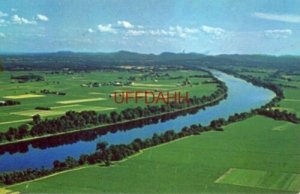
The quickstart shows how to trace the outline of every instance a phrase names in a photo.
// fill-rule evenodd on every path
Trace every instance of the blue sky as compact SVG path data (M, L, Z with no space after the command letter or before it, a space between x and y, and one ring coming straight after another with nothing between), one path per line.
M234 53L247 54L300 55L300 0L294 0L169 0L60 0L0 0L0 52L52 52L66 50L85 52L110 52L125 50L144 53L179 52L195 52L209 54Z

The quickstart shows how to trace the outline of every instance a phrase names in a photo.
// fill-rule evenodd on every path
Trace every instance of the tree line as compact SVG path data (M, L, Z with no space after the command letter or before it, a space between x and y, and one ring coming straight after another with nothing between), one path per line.
M27 74L29 75L25 75L13 76L12 74L11 79L19 80L17 81L20 83L24 83L30 81L43 81L46 79L42 76L33 74Z
M278 120L282 120L291 122L296 124L300 123L300 119L297 117L295 113L288 112L285 110L281 111L277 109L272 109L268 108L270 109L260 109L258 110L258 114L273 118L273 119Z
M0 106L10 106L22 104L18 101L8 100L4 101L0 101Z
M178 115L194 114L198 112L199 106L194 108L184 109L177 111L171 112L167 114L151 116L152 117L146 117L142 119L133 120L129 120L124 122L120 122L115 124L106 126L96 127L90 130L75 131L71 133L65 133L48 137L43 137L22 142L7 144L0 147L0 155L7 153L11 154L18 153L26 153L29 149L29 147L37 148L41 149L45 149L62 145L66 145L78 142L79 141L91 141L95 139L100 136L107 134L108 132L115 133L118 131L125 131L133 129L138 127L140 128L146 125L154 124L160 122L164 122L171 119L175 119ZM218 103L217 101L209 103L211 106Z
M249 112L241 113L237 113L231 116L226 120L222 118L211 121L208 126L203 126L200 124L194 124L188 127L184 127L177 133L173 130L169 130L163 133L159 134L155 133L151 138L142 139L138 138L128 144L110 145L106 142L99 142L96 147L96 152L89 154L83 154L77 159L69 156L64 161L55 160L53 163L52 168L48 169L43 168L37 169L27 169L22 171L18 171L0 174L0 183L8 185L31 180L52 174L58 172L66 170L75 168L83 165L104 164L105 166L109 166L113 164L113 162L119 161L139 152L144 149L155 146L185 137L195 135L199 135L204 132L209 131L224 131L223 126L234 122L243 120L257 114L258 108Z
M51 91L47 89L40 90L40 93L45 94L62 95L60 96L63 96L67 94L64 92L55 91Z
M128 121L141 118L158 115L159 114L166 114L175 111L190 107L199 106L198 109L214 104L210 102L218 101L226 97L227 92L227 88L225 84L217 79L215 77L214 79L218 84L218 89L209 96L195 97L190 98L189 103L181 103L171 102L167 104L157 105L149 105L143 108L139 106L135 108L128 108L119 112L113 111L109 113L98 113L94 111L84 111L80 112L70 111L66 112L63 116L57 118L51 119L42 120L40 115L34 115L31 130L28 125L22 125L18 127L11 127L5 132L0 132L0 142L7 141L11 141L18 140L22 139L26 137L33 137L42 136L48 134L54 134L63 132L72 131L78 129L102 125L115 124L119 122Z
M128 157L138 152L143 149L169 142L173 140L192 135L198 135L203 132L208 131L214 130L214 128L210 126L204 127L200 125L193 125L189 127L185 127L178 133L174 132L173 130L169 130L164 133L160 134L155 134L150 138L142 140L138 138L129 144L112 145L108 146L107 142L102 142L98 143L96 148L96 152L89 154L84 154L79 157L79 160L72 157L68 157L63 161L54 160L52 169L39 168L41 169L26 169L26 170L0 174L0 183L7 185L9 185L25 181L31 180L58 172L84 165L88 164L90 165L94 164L99 163L105 164L107 166L111 165L111 163L115 161L119 161Z

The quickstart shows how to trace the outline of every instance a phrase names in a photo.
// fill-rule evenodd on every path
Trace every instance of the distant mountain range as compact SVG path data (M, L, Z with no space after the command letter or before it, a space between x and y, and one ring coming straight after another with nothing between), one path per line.
M200 65L211 66L226 65L243 66L243 65L259 67L261 66L282 68L286 66L297 68L300 68L300 56L282 56L260 55L248 55L232 54L234 55L225 54L213 56L196 53L178 53L164 52L160 54L144 54L126 51L122 51L110 53L90 53L66 51L60 51L53 53L42 53L8 54L0 54L0 58L3 60L5 68L20 67L37 67L41 68L47 66L56 67L60 67L64 66L69 67L77 67L81 66L90 67L108 66L115 65Z

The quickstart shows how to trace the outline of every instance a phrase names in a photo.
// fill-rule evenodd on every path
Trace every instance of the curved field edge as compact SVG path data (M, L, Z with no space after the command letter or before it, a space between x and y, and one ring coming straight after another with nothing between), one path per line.
M8 190L17 191L24 193L59 193L97 193L101 192L118 193L151 193L155 192L166 193L196 193L201 192L226 193L266 193L291 192L282 188L266 188L217 183L216 180L230 169L243 169L260 171L264 171L276 174L280 173L295 174L300 174L300 153L298 142L300 135L299 125L274 120L260 116L255 116L246 120L228 125L223 132L211 132L203 133L198 136L192 136L145 150L139 154L127 160L115 163L112 167L104 167L96 165L77 170L76 169L48 177L7 187ZM281 127L283 130L276 130Z

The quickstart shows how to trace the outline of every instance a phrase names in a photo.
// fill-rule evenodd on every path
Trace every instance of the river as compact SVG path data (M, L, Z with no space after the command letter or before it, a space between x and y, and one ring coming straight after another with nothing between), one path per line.
M105 141L111 144L127 144L138 138L144 139L153 136L154 133L160 133L172 129L179 132L184 126L188 126L195 124L208 125L213 120L220 118L226 119L235 113L246 112L259 107L267 103L275 96L274 92L264 88L255 86L250 83L222 72L214 70L211 70L214 76L225 83L228 88L228 96L218 104L214 106L206 108L205 110L200 110L195 114L189 114L184 116L180 116L175 119L135 128L125 131L119 131L115 133L108 133L90 141L81 141L81 140L71 144L52 147L46 149L34 148L30 145L27 152L23 153L17 153L11 154L6 152L0 156L0 172L23 170L29 168L39 168L43 167L47 168L52 167L53 160L64 160L68 155L78 159L80 155L92 153L96 150L96 144L101 141Z

